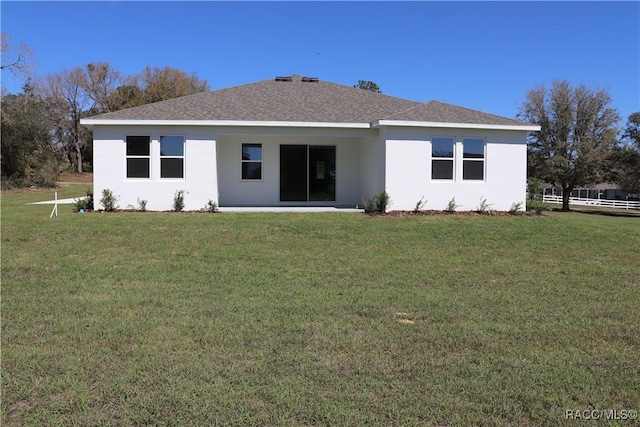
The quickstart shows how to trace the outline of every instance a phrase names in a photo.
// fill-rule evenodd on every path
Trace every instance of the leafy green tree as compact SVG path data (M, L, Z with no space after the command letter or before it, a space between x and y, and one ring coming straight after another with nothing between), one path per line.
M626 140L635 145L636 148L640 149L640 112L635 112L630 115L627 122L623 136Z
M56 146L52 144L50 132L52 125L50 121L46 105L35 91L29 80L23 87L23 92L16 95L10 94L3 97L1 113L1 163L3 183L11 187L28 185L49 186L55 185L59 171L59 153Z
M532 134L528 145L531 177L540 178L561 188L563 199L562 210L569 211L569 199L571 191L576 187L600 182L606 174L607 161L616 145L617 125L620 119L618 111L610 107L611 97L606 90L588 88L584 85L573 87L566 81L554 81L550 90L543 85L536 87L529 91L520 109L518 117L541 126L541 131Z
M145 67L141 73L131 79L134 84L139 87L142 92L142 98L139 99L140 105L152 103L203 92L211 90L206 80L202 80L194 75L190 75L183 71L171 67L157 68Z
M378 93L382 93L378 85L374 82L366 80L358 80L358 83L353 87L357 88L367 90Z
M611 175L610 179L615 182L625 191L629 193L640 193L640 112L635 112L629 116L623 135L623 140L621 145L614 150L611 157Z
M121 86L117 87L115 91L110 95L109 104L114 106L115 111L145 104L144 103L144 92L137 85L127 82Z

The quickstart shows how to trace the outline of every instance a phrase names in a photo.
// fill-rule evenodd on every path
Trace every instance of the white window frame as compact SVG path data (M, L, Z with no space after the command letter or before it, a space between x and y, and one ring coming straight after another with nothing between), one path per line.
M445 136L435 136L431 138L430 144L431 148L430 152L431 168L430 175L431 181L438 182L450 182L455 181L457 167L456 166L456 151L457 145L455 137ZM446 139L452 141L452 157L433 157L433 141L437 139ZM447 161L451 161L452 165L452 173L450 178L433 178L433 167L434 161L440 161L438 160Z
M151 160L152 150L152 139L151 135L139 134L129 134L124 136L124 140L125 146L124 150L125 152L125 173L124 175L126 180L133 180L137 181L146 180L151 180L152 174L152 164ZM128 137L147 137L149 146L149 155L128 155L127 152ZM148 167L149 171L148 176L144 177L129 177L128 160L131 159L147 159L148 163Z
M159 178L162 180L184 180L186 176L186 136L179 134L166 134L164 135L160 135L158 139L158 145L159 167ZM181 137L183 146L182 147L182 156L168 155L162 155L162 137ZM162 177L162 159L182 159L182 177Z
M462 173L461 175L464 182L486 182L486 163L487 143L486 138L478 137L466 137L462 139L461 145L462 147L462 163L461 167ZM465 140L483 140L483 158L472 158L474 157L466 158L464 156L464 144ZM465 162L482 162L482 179L474 179L464 178L464 168Z
M263 177L264 171L263 167L264 165L264 145L259 142L246 142L241 144L241 150L240 154L241 162L241 168L240 172L241 176L241 181L246 182L259 182L263 181ZM246 163L260 163L260 178L245 178L242 176L244 167L242 166ZM245 145L250 146L260 146L261 158L262 159L258 160L250 159L246 160L242 158L243 154L243 149Z

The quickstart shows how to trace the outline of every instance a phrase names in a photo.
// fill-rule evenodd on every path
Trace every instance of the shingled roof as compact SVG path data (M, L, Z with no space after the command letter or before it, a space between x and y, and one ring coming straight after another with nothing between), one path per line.
M498 125L521 126L527 124L519 121L434 101L421 103L347 86L292 75L290 79L271 79L225 89L202 93L90 117L91 124L97 124L101 121L171 121L175 120L204 121L243 121L341 123L372 123L380 120Z

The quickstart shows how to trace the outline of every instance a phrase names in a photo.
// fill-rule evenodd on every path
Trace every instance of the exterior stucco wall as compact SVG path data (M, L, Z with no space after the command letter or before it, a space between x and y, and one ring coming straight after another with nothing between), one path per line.
M385 188L392 200L389 210L411 210L422 197L427 201L425 209L442 210L454 196L460 210L475 210L484 197L494 210L508 210L513 202L524 202L526 195L526 131L382 127L377 129L338 129L296 128L177 126L98 126L94 128L94 191L97 209L102 190L108 188L118 197L120 208L138 207L137 199L148 200L148 210L171 210L175 191L185 190L185 210L199 210L211 199L223 206L257 206L326 205L326 202L279 202L280 161L279 146L283 144L326 145L336 146L336 201L330 205L354 206ZM160 179L159 139L161 135L185 135L185 179ZM126 179L126 135L149 135L151 139L151 179ZM455 141L455 179L451 181L436 181L431 179L431 141L432 137L453 137ZM486 139L485 176L483 181L463 181L462 176L462 141L464 137ZM242 181L241 176L241 143L263 143L263 176L261 181Z
M459 210L476 210L484 197L494 210L508 210L514 202L524 202L526 197L526 131L506 131L459 129L387 129L386 134L386 168L385 173L386 189L391 198L390 210L412 210L423 196L427 202L424 209L443 210L449 201L454 197ZM448 181L431 180L431 141L432 137L453 137L455 141L454 180ZM484 138L486 142L485 161L485 176L483 181L466 181L462 179L462 138Z
M203 208L209 199L217 201L217 179L216 142L212 137L212 132L202 128L191 127L95 126L93 151L94 161L94 193L96 209L103 209L99 202L103 189L110 189L118 199L118 204L121 209L138 207L137 199L148 200L147 210L172 210L175 191L185 190L185 210L197 210ZM159 139L161 135L185 135L185 159L183 179L160 179L160 154ZM126 146L125 141L127 135L147 135L151 137L150 179L126 179Z
M358 203L362 205L362 200L371 197L378 192L385 188L385 144L382 135L374 138L362 138L360 142L360 188L361 192Z
M239 135L219 134L217 138L218 156L219 202L221 206L261 206L322 205L353 206L358 203L360 192L359 169L359 138L335 136L328 137L301 134L297 135ZM336 146L336 202L280 202L280 145ZM241 179L241 156L243 143L259 143L263 146L262 180L249 181Z

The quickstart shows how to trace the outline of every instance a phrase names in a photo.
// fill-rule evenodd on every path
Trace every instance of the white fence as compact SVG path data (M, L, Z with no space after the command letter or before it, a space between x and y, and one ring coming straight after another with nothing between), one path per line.
M569 197L569 205L584 206L596 206L623 209L640 209L640 201L631 201L609 200L603 199L583 198ZM543 202L549 203L562 204L562 196L543 195Z

